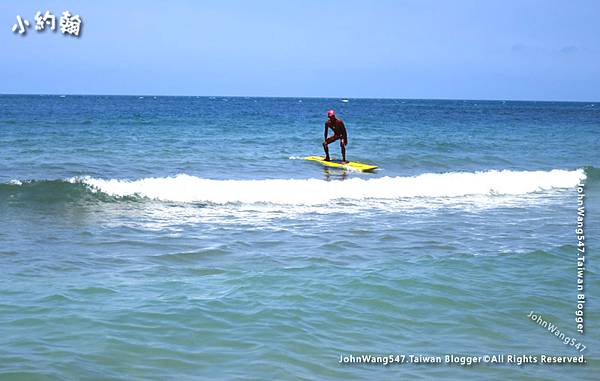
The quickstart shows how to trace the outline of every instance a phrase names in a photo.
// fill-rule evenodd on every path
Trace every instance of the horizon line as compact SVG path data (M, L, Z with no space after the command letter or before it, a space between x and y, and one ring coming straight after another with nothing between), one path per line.
M296 99L316 99L365 100L407 100L430 101L469 101L492 102L535 102L558 103L599 103L600 101L584 100L554 100L532 99L507 99L489 98L485 99L449 98L408 98L386 97L350 97L328 96L278 96L256 95L175 95L171 94L167 95L153 94L110 94L92 93L88 94L66 93L0 93L0 96L69 96L95 96L118 97L185 97L208 98L214 97L223 98L273 98Z

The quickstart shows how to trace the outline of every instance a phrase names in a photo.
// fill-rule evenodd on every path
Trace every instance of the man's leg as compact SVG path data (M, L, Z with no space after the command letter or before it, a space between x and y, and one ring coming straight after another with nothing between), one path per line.
M330 159L328 147L329 144L337 140L339 137L338 135L334 135L329 137L323 142L323 146L325 153L325 161L329 161Z
M340 141L340 145L342 156L342 161L345 162L346 162L346 153L345 144L346 146L344 139L341 139Z
M326 140L324 143L323 141L323 146L325 153L325 161L329 161L330 159L328 147L328 144Z

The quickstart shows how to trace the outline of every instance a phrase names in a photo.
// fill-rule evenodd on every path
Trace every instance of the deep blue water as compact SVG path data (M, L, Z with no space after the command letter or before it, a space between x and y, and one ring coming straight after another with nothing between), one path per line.
M280 98L68 96L0 96L0 379L9 379L402 379L593 379L600 369L599 277L596 263L600 221L600 103ZM580 354L526 317L532 309L586 346L586 366L514 365L339 365L338 359L343 354ZM378 164L375 174L329 169L301 158L322 153L323 122L330 107L345 121L349 133L348 159ZM577 188L579 182L585 183L587 263L586 278L586 335L575 333ZM339 146L331 145L332 156L339 157Z

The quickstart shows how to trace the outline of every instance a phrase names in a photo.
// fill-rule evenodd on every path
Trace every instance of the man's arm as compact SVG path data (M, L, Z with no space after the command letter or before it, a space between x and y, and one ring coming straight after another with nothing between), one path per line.
M327 139L328 125L326 121L324 129L324 142Z

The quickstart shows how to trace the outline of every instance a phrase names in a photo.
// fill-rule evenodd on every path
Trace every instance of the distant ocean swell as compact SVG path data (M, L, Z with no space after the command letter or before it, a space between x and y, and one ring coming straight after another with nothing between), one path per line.
M100 179L88 177L78 177L65 180L55 180L13 181L0 185L0 201L37 201L42 202L86 200L104 202L147 199L172 202L221 204L238 203L263 203L289 205L319 205L340 200L357 201L373 199L388 200L415 198L446 198L478 196L524 195L573 188L581 181L598 179L598 169L589 167L584 170L518 171L504 170L500 171L431 173L408 177L388 177L368 179L354 178L343 181L328 181L317 179L221 180L206 179L184 174L171 177L130 180L118 179Z

